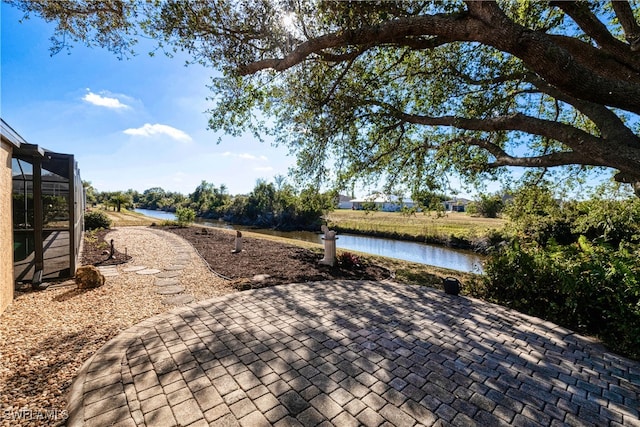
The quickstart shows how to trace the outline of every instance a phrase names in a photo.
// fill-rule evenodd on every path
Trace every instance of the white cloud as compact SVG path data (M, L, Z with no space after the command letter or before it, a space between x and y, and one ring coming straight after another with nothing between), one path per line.
M132 107L122 103L119 99L114 97L102 96L89 91L82 99L87 102L94 105L107 108L114 109L127 109Z
M221 154L226 157L232 156L230 157L235 157L246 160L253 160L268 161L268 159L265 155L258 156L248 153L233 153L228 151Z
M156 135L166 135L176 140L186 142L193 140L188 134L180 130L170 126L161 124L151 124L147 123L139 128L132 128L124 130L123 133L134 136L141 136L148 137Z
M266 166L268 167L258 167L254 168L255 171L260 172L269 172L274 170L274 168L270 166Z

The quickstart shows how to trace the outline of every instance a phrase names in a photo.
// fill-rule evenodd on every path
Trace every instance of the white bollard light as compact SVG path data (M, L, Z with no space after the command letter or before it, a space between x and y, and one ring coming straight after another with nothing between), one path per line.
M235 249L231 252L234 253L240 253L242 250L242 233L239 231L237 231L235 242Z
M338 239L336 236L336 232L330 230L325 226L321 226L325 236L321 239L324 241L324 258L318 263L326 265L334 266L336 262L336 240Z

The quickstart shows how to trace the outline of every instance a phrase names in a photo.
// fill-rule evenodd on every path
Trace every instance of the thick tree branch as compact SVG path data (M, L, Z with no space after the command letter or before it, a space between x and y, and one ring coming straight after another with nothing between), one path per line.
M640 27L634 17L632 9L627 1L612 1L611 3L615 13L626 35L626 40L630 43L632 52L640 50Z
M603 105L571 97L563 93L534 75L529 75L524 79L536 87L539 91L568 104L587 116L599 129L603 140L615 145L622 144L637 148L640 148L640 138L628 128L620 118L610 110Z
M496 131L520 131L549 138L561 142L569 147L584 147L585 143L591 146L596 146L601 143L601 139L581 130L562 123L540 119L518 113L510 115L484 119L465 118L454 116L448 116L434 117L410 114L400 111L387 104L376 101L368 101L372 104L385 108L395 116L409 123L433 126L449 126L464 130L471 130L491 132Z
M553 167L577 164L584 164L584 160L580 153L572 152L555 152L540 156L530 157L515 157L510 155L500 147L486 140L478 138L462 137L457 140L467 145L480 147L490 153L496 160L487 164L487 168L495 168L507 166L522 167ZM594 162L590 166L604 166L606 165Z
M593 14L589 7L588 3L580 1L555 1L550 4L557 7L571 17L585 33L590 37L602 48L610 53L622 64L626 64L636 70L640 70L640 57L630 52L629 46L612 36L605 25Z
M553 153L540 157L530 157L534 163L546 159L557 161L570 161L563 164L583 164L597 166L607 166L616 168L640 179L640 147L630 146L598 137L566 124L537 118L518 113L510 115L484 119L466 118L451 116L434 117L410 114L398 110L391 105L374 100L363 102L384 108L393 116L409 123L432 126L448 126L463 130L468 130L489 132L504 131L521 131L532 135L536 135L560 142L572 150L573 155ZM499 147L486 145L492 149L494 156L505 159L509 157L504 151L497 151ZM520 166L525 166L528 160L524 158L518 160ZM559 163L555 165L547 164L540 164L540 166L559 166L564 165Z
M341 62L352 61L354 60L363 53L371 47L369 46L364 46L355 50L340 54L334 54L326 52L319 52L319 55L322 60L328 62Z
M271 68L277 71L283 71L300 63L309 57L330 49L352 46L395 44L429 35L438 37L443 41L476 41L515 55L549 83L557 87L564 92L577 98L581 98L635 112L640 114L640 86L636 82L637 76L628 73L631 80L608 78L593 71L588 65L575 60L570 51L557 43L558 37L525 29L508 20L503 19L498 22L491 22L492 27L471 14L453 15L437 14L396 19L375 26L365 27L355 30L346 30L324 35L304 42L283 58L275 58L260 60L240 67L239 72L245 75ZM580 47L594 57L601 57L598 50L582 42ZM486 19L487 9L493 10L482 2L482 19ZM500 15L494 18L499 21Z

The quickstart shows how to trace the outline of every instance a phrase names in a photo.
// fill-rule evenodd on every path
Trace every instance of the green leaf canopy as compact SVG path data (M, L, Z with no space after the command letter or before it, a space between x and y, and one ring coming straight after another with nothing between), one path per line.
M298 156L297 176L306 181L331 183L341 189L356 181L402 185L416 192L437 188L448 174L455 171L474 183L498 174L507 166L531 168L538 171L562 166L577 174L592 167L613 168L617 181L630 183L640 196L640 143L637 116L640 111L640 33L637 3L564 1L447 2L262 0L158 1L144 2L112 0L62 2L11 0L26 12L58 23L53 50L63 49L68 40L100 45L126 57L140 36L153 37L165 50L186 50L194 60L221 71L210 87L218 106L210 111L210 128L236 135L250 130L257 136L271 134Z

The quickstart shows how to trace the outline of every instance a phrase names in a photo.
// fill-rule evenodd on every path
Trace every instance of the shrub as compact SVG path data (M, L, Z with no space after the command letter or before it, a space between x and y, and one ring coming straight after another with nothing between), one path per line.
M91 230L103 228L106 229L110 228L111 222L108 216L103 212L95 210L85 213L84 218L84 226L86 231Z
M194 210L190 208L181 207L177 209L175 214L178 222L179 226L184 227L188 225L194 221L196 215Z
M337 256L338 264L342 267L347 269L351 269L358 268L362 267L362 262L360 258L356 255L352 253L348 252L343 252Z
M520 245L514 242L501 250L488 261L485 270L485 276L473 285L471 294L506 305L519 311L546 319L577 331L599 336L607 346L613 350L640 360L640 256L628 247L622 245L616 249L607 245L591 243L583 235L575 244L563 246L549 243L546 248L538 244Z
M473 215L477 215L488 218L497 218L502 211L504 207L504 203L501 197L497 195L492 196L483 194L480 196L480 200L469 204L466 210L469 214Z

